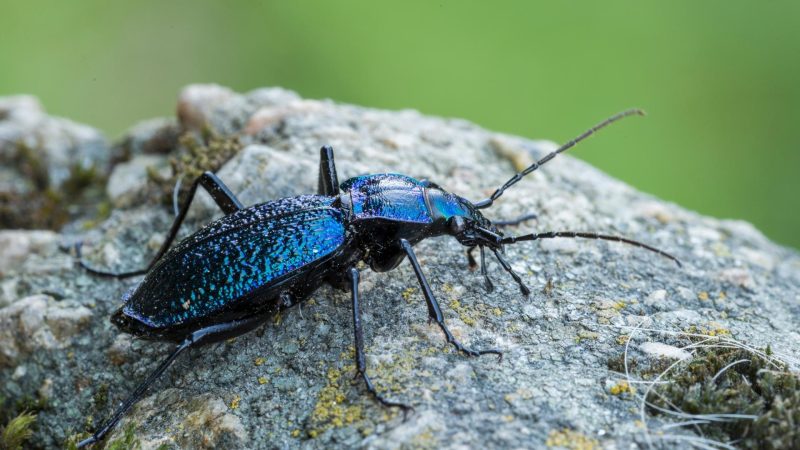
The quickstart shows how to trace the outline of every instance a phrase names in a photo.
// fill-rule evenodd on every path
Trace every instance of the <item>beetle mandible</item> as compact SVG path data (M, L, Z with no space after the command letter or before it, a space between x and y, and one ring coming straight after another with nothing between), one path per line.
M77 252L80 265L93 274L121 278L145 274L143 280L110 319L121 330L144 339L170 341L178 344L168 357L142 382L92 436L78 443L80 448L101 440L182 352L193 347L223 340L251 331L282 310L302 302L325 282L351 291L357 372L371 395L383 405L411 409L404 404L389 400L377 392L367 373L360 305L358 263L363 262L379 273L395 269L405 258L409 260L425 298L430 318L438 324L449 343L465 355L503 354L497 349L473 350L461 344L447 328L442 311L414 253L413 246L426 238L450 234L466 247L471 266L477 265L471 251L480 250L481 272L488 290L493 288L486 269L485 252L490 251L527 297L530 291L502 254L503 245L558 237L600 239L626 243L652 251L681 264L674 256L635 240L594 233L565 231L506 236L499 228L533 218L531 214L512 221L490 221L480 212L490 207L509 188L559 154L611 123L630 115L644 115L641 110L631 109L608 118L521 171L492 193L487 199L473 203L430 182L390 173L359 176L338 183L332 147L322 146L317 194L286 198L245 207L212 172L206 172L194 182L158 253L144 270L121 273L104 272L87 266L80 258L80 244ZM208 191L225 216L205 226L170 249L199 186Z

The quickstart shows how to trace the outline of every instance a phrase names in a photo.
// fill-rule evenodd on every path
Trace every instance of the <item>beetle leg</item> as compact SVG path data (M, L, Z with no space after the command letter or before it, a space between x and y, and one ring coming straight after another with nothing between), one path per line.
M76 252L79 265L89 272L95 275L117 278L125 278L147 273L169 249L177 234L193 200L198 187L202 186L211 196L223 212L227 215L244 208L242 204L222 181L210 171L206 171L196 179L191 188L186 201L178 213L167 235L158 252L145 269L126 272L110 272L94 269L81 260L81 243L76 244Z
M386 399L377 392L366 372L366 361L364 348L363 329L361 319L361 312L360 308L358 287L360 278L358 270L354 267L348 270L350 279L353 308L353 319L354 327L357 371L357 375L363 379L370 394L383 405L389 407L399 407L405 411L414 410L411 406L402 403L391 401Z
M494 286L488 274L487 265L485 255L485 251L484 246L480 246L481 269L481 273L484 278L486 289L490 293L494 291Z
M221 339L225 336L240 334L242 329L248 330L253 328L263 321L263 314L245 319L211 326L195 331L175 348L163 362L143 382L139 384L133 392L118 408L112 416L104 422L100 429L90 437L78 443L76 447L81 448L100 441L107 435L132 406L140 400L146 391L164 372L182 352L192 347L207 343L207 342Z
M488 277L488 272L485 257L485 250L483 246L480 246L480 256L481 260L480 265L481 274L484 279L487 292L493 292L494 286L489 276ZM478 266L478 262L477 262L472 254L476 247L474 246L467 250L468 263L471 270Z
M485 354L495 354L502 358L502 352L496 349L480 350L473 350L463 346L460 342L457 341L445 324L443 314L428 282L423 273L410 243L405 239L400 239L400 245L405 252L412 266L425 297L427 304L430 318L435 320L445 335L448 343L452 344L457 350L471 356L477 356Z
M320 195L331 196L335 196L339 195L339 188L336 169L335 166L333 148L327 145L321 148L320 153L320 161L318 183L318 192Z
M470 269L471 270L475 270L473 269L477 268L478 264L475 258L472 253L477 248L474 246L468 248L466 252L468 261L468 265Z
M492 249L492 251L496 257L503 268L505 270L511 275L514 280L518 284L521 291L523 295L528 296L530 293L530 289L527 287L519 276L512 268L508 262L502 256L496 249Z
M513 219L493 221L492 224L499 227L511 226L515 226L530 220L534 220L538 218L537 214L533 213L529 213L518 217Z

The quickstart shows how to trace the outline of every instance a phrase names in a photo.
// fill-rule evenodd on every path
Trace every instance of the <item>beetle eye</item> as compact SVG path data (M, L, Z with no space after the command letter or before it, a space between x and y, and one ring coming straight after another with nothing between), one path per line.
M448 220L448 224L450 231L454 234L458 234L463 232L466 228L466 222L463 217L459 216L453 216Z

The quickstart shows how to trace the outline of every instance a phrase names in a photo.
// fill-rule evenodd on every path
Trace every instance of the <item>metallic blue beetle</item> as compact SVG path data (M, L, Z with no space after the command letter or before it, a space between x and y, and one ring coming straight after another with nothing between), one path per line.
M398 174L363 175L338 184L332 147L321 148L318 194L287 198L245 208L218 178L208 171L196 180L161 249L146 269L127 273L109 273L82 266L96 275L124 277L146 274L144 280L112 317L112 322L123 331L145 339L173 341L179 345L91 437L79 443L79 448L101 440L182 351L192 347L222 340L253 330L281 310L303 301L325 282L350 290L352 299L357 370L370 394L385 406L410 407L381 397L367 376L358 288L359 280L358 263L363 261L378 273L396 268L406 256L411 263L427 303L429 315L439 325L449 343L470 356L492 353L501 356L500 350L471 350L457 341L445 324L442 311L412 249L414 244L429 237L452 235L469 250L470 265L477 265L470 252L477 247L481 254L481 270L488 290L493 288L486 271L485 248L490 250L527 296L529 290L501 254L503 245L520 241L559 237L580 237L624 242L651 250L678 262L674 257L647 245L619 237L577 232L552 232L506 237L497 227L515 224L534 216L526 216L514 221L491 222L479 211L489 207L509 187L557 155L613 121L641 111L630 110L611 117L519 173L482 202L473 203L434 184ZM180 242L176 247L169 249L200 185L206 189L226 215Z

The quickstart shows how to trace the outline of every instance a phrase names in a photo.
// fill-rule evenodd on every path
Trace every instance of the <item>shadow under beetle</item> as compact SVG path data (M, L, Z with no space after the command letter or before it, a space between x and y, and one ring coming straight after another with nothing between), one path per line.
M86 266L77 254L82 267L97 275L121 278L145 274L145 278L110 319L119 329L138 337L179 343L169 356L148 376L92 436L78 443L79 448L101 440L183 350L241 335L266 322L271 316L308 298L321 285L326 282L351 291L357 370L371 396L384 405L410 409L406 405L383 398L367 375L360 307L358 263L362 261L377 273L392 270L408 257L426 301L430 318L438 324L449 343L465 355L502 354L498 349L474 350L461 345L447 328L442 311L414 253L413 245L427 238L450 234L466 247L471 267L478 266L471 251L480 249L481 272L488 290L493 288L486 269L485 249L489 250L527 296L530 291L502 255L504 244L556 237L600 239L628 243L657 253L680 264L676 258L648 245L620 237L568 231L505 236L498 228L533 218L532 214L515 220L491 222L480 211L492 206L504 191L559 154L609 124L629 115L644 114L639 110L629 110L610 117L512 177L485 200L475 203L446 191L434 183L397 174L362 175L338 184L332 147L322 146L317 194L280 199L245 208L224 183L208 171L194 182L161 248L146 269L123 273L103 272ZM206 189L226 216L205 226L170 249L198 187Z

